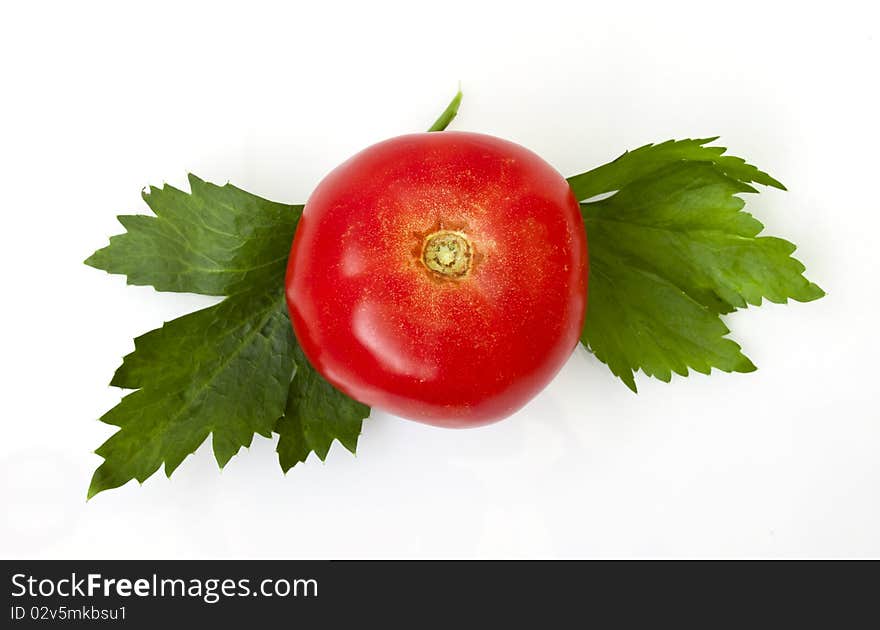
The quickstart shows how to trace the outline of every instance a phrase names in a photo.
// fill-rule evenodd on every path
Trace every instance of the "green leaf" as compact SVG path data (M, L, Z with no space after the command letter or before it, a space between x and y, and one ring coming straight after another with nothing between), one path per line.
M707 374L713 367L728 372L747 372L756 369L735 343L725 337L729 331L718 315L749 305L760 305L764 299L783 304L790 299L805 302L824 296L823 290L803 277L804 266L791 256L796 246L779 238L759 236L764 226L744 210L740 194L757 191L739 176L754 182L758 170L733 157L740 170L709 161L672 160L657 168L655 156L646 151L647 168L633 159L615 182L600 166L601 181L595 184L582 179L582 190L610 189L618 192L604 199L581 204L589 244L590 266L588 309L581 341L635 392L634 372L639 370L668 382L674 372L686 377L690 369ZM634 179L634 172L648 173Z
M95 472L89 491L90 497L103 490L119 486L134 478L142 482L164 464L167 476L211 434L215 457L222 468L242 446L250 446L254 432L269 437L277 419L283 412L292 373L294 340L280 288L259 288L240 293L215 306L181 317L136 339L134 352L127 356L111 382L116 386L136 389L100 419L121 429L95 451L106 460Z
M781 183L766 173L749 164L739 157L724 155L726 148L722 147L705 146L719 137L701 139L671 140L658 144L649 144L625 153L613 161L588 172L568 178L569 183L577 199L582 201L601 194L615 191L637 180L642 179L671 164L686 161L703 161L712 163L718 171L743 183L753 182L786 190Z
M290 245L302 208L268 201L229 185L218 187L190 175L191 195L167 186L144 197L158 216L126 218L127 233L111 238L111 245L95 253L86 263L114 273L126 274L131 284L151 284L158 289L228 295L220 304L180 317L136 339L134 352L126 356L110 384L135 390L100 419L120 429L95 452L106 459L93 476L88 497L135 479L143 482L163 465L168 476L211 435L215 457L221 467L257 434L269 437L280 425L282 465L288 470L292 456L304 460L313 448L324 458L334 438L354 452L362 420L370 410L335 390L312 369L297 347L284 298L284 273ZM299 435L289 427L303 426ZM360 414L355 425L352 413Z
M749 304L760 306L764 297L773 302L784 303L790 298L800 301L810 301L823 295L820 288L803 277L804 265L790 256L796 248L790 242L774 237L758 237L764 226L751 215L742 211L745 202L735 194L755 191L752 187L722 173L713 164L705 162L676 162L654 172L651 176L624 187L616 194L602 201L582 204L591 245L598 244L600 249L611 245L618 256L669 280L698 302L716 312L726 313Z
M124 215L117 217L128 232L111 238L108 246L95 252L84 263L111 273L126 275L129 284L150 285L161 291L190 292L208 295L231 295L262 282L283 277L288 254L294 231L303 206L289 205L268 201L228 184L219 186L205 182L194 175L189 175L191 194L167 185L162 188L151 187L142 197L156 216Z
M615 256L614 249L597 245L590 253L590 268L588 312L581 338L582 342L632 390L637 391L633 373L640 368L645 374L669 382L673 372L686 377L689 368L707 375L712 367L728 372L750 372L756 367L741 353L739 345L724 337L729 331L718 316L693 299L667 279Z
M447 107L428 130L428 132L444 131L456 116L462 99L462 92L460 88Z
M280 465L285 472L300 462L305 462L310 452L314 452L323 462L334 439L338 441L351 452L355 453L363 421L370 413L370 408L340 393L318 374L307 361L300 348L296 348L297 371L289 390L285 414L279 421L275 429L280 435L277 447Z

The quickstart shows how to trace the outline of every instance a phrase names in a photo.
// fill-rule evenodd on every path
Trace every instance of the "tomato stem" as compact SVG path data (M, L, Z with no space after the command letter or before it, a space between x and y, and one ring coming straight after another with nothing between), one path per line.
M428 130L429 132L444 131L446 128L456 116L463 96L460 87L455 96L446 108L434 123Z

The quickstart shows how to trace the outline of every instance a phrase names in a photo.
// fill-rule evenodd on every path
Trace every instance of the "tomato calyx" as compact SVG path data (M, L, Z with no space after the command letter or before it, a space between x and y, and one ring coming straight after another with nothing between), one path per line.
M474 257L474 249L467 235L461 231L441 229L428 234L424 239L421 250L421 261L428 270L444 278L462 278L470 272Z

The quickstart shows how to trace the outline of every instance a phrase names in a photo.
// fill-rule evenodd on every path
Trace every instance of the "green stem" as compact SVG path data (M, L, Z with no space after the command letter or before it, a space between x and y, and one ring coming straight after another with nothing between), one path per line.
M446 128L456 116L462 97L462 92L460 88L455 96L440 116L428 130L429 132L444 131Z

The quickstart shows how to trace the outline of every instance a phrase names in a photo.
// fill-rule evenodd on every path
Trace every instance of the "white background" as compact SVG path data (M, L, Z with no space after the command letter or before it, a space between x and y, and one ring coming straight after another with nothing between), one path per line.
M388 557L880 557L880 413L878 409L878 243L880 239L878 97L878 14L868 3L558 3L544 0L521 5L471 2L243 3L23 3L7 4L0 14L0 176L2 208L2 436L0 450L0 557L291 558ZM504 423L465 432L431 428L373 411L355 457L336 444L325 465L314 459L282 476L270 440L259 438L219 473L207 443L169 479L162 475L84 500L90 475L101 459L92 452L114 429L96 421L122 394L106 385L133 337L213 300L197 296L161 294L84 266L81 261L120 230L115 214L147 211L138 194L146 184L184 184L187 171L282 201L301 202L329 169L369 143L429 126L461 81L466 96L454 128L492 133L527 145L568 175L610 160L625 149L669 138L723 135L723 144L779 177L791 191L766 191L748 201L769 232L795 241L809 274L830 294L820 302L750 309L727 318L736 338L760 368L756 374L696 376L666 384L640 377L637 397L580 349L546 391Z

